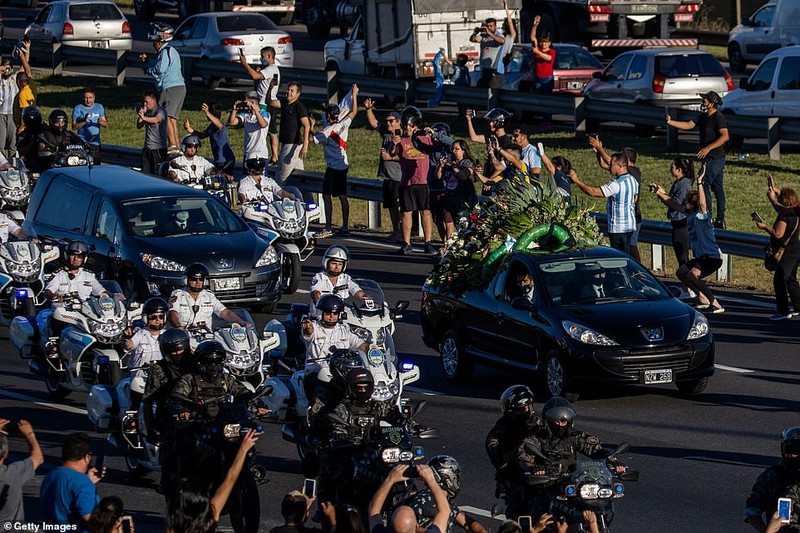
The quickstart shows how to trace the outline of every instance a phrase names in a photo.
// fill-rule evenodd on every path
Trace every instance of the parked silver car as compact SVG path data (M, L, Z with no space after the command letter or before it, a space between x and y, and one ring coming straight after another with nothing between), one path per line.
M294 54L291 36L286 32L278 29L272 21L264 15L259 13L216 12L195 15L185 20L175 31L171 46L177 50L182 57L220 60L228 62L238 62L240 51L243 51L249 64L260 64L260 49L266 46L271 46L276 50L276 65L283 67L292 67L294 63ZM220 78L207 74L204 78L204 83L208 86L214 86Z
M694 50L651 50L627 51L616 58L585 87L584 95L590 99L626 103L637 103L699 110L698 94L714 90L722 96L734 88L732 78L715 57L706 52Z
M741 80L740 88L733 91L725 96L721 110L725 113L750 116L795 118L800 116L800 46L788 46L768 54L749 78Z
M132 46L131 27L125 16L113 2L106 0L58 0L45 5L24 31L24 36L32 41L60 42L66 45L88 48L119 50L130 50Z

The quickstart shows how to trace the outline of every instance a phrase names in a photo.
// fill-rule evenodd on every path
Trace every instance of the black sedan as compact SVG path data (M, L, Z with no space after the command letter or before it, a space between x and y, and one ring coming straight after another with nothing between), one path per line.
M527 252L511 252L484 289L465 290L462 294L446 294L428 282L422 290L422 327L425 344L441 353L441 368L446 379L456 381L469 379L476 363L535 372L546 395L577 399L582 384L651 384L674 383L681 392L701 393L714 371L714 342L706 316L676 298L643 267L627 255L606 247L594 247L562 254L534 254ZM534 285L533 293L521 291L526 275L530 275Z
M30 233L62 240L82 240L90 246L89 266L104 278L118 280L127 296L145 300L151 296L168 296L173 289L182 286L184 268L193 263L203 263L209 270L209 287L222 302L271 310L282 293L277 252L223 203L202 190L198 190L128 169L111 165L102 165L93 168L79 167L52 169L42 174L32 195L24 226Z

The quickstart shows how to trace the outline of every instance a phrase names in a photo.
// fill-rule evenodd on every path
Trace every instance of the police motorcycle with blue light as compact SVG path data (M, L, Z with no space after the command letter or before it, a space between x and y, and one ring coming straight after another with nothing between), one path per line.
M188 134L182 140L181 148L182 154L162 162L159 168L159 175L175 182L183 184L198 190L204 190L227 205L231 205L231 198L228 191L229 180L226 174L205 158L196 154L201 145L201 138L195 134Z
M94 162L92 157L87 150L84 141L74 133L67 129L68 117L66 112L61 109L54 109L48 117L49 127L38 136L38 158L41 164L48 164L54 168L81 166L87 166L92 167Z
M0 164L0 211L5 212L15 220L20 223L24 220L25 214L24 212L29 202L32 190L31 177L23 161L17 158L12 158L12 161L8 161L4 164Z
M73 241L66 248L66 266L54 275L45 289L45 295L52 300L53 308L40 311L35 317L20 316L13 319L9 331L10 341L24 359L28 359L30 372L43 376L47 390L53 397L62 398L74 391L87 391L96 383L116 385L121 380L124 334L129 325L129 318L121 288L115 281L98 281L92 273L82 268L89 248L83 242ZM137 304L131 304L133 314L142 312Z
M299 189L289 186L281 187L270 177L265 175L265 161L261 158L245 160L245 169L248 175L239 182L239 194L243 219L250 223L254 223L253 229L279 251L281 258L281 276L284 293L293 294L298 289L301 279L301 265L314 251L316 239L309 230L309 211L313 212L317 205L303 202L303 196Z

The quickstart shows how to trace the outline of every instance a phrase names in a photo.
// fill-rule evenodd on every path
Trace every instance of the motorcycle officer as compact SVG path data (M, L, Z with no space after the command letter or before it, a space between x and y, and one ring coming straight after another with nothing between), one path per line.
M345 273L349 259L349 250L343 245L333 245L326 250L322 260L323 271L318 273L312 278L310 286L311 300L309 315L314 316L317 312L318 301L324 294L333 294L343 299L349 297L366 298L366 293L352 279L350 275Z
M570 473L574 467L578 453L593 459L605 459L611 454L602 447L600 440L595 436L574 429L575 410L569 401L560 397L553 397L544 404L542 412L544 431L526 438L519 450L519 465L523 472L530 472L536 475L552 474L557 475ZM559 490L551 484L540 488L529 488L530 493L528 498L532 519L536 522L544 513L549 512L552 502L556 501L553 490ZM624 471L624 467L614 463L611 468L617 472ZM546 462L531 451L536 449L549 460Z
M45 168L49 168L66 146L70 144L78 144L83 146L83 140L70 130L67 129L68 117L66 112L61 109L55 109L50 114L48 118L49 127L38 136L38 153L39 163Z
M38 158L39 142L39 137L45 130L43 126L42 115L40 109L35 106L28 106L22 110L21 118L25 128L17 137L17 151L20 157L25 163L27 169L35 173L41 173L49 167L42 165Z
M190 134L183 137L181 148L183 153L169 162L167 172L167 177L174 182L178 183L199 182L206 174L216 170L216 168L212 163L202 156L196 154L201 145L201 141L198 135L194 134Z
M782 460L778 463L771 466L759 475L746 502L746 508L744 512L744 520L752 526L757 532L776 531L767 527L764 516L771 527L773 516L778 507L778 499L782 497L790 498L792 502L792 510L790 514L790 523L781 528L780 532L795 533L800 531L800 470L800 425L785 429L782 433L781 452Z
M160 350L159 337L166 325L166 315L168 311L168 303L162 298L150 298L143 305L142 314L145 318L146 327L138 329L132 334L129 327L125 334L124 349L131 354L128 363L128 368L133 368L130 386L130 405L132 410L138 410L141 401L144 393L147 376L147 371L143 367L150 365L162 359L162 354Z
M8 242L10 234L19 239L25 239L29 237L29 234L22 229L17 222L4 212L0 212L0 245Z
M159 449L159 461L162 467L162 474L159 490L164 493L166 478L162 475L165 471L171 472L175 470L175 457L173 453L174 432L169 413L165 406L168 398L181 376L189 372L191 364L190 335L184 330L174 328L164 331L158 338L159 351L163 357L149 367L142 403L148 442L155 443L161 441L162 445Z
M244 168L247 174L239 183L238 193L242 204L257 201L262 199L267 202L272 202L275 196L282 198L296 199L294 195L286 191L272 178L265 175L265 170L267 162L264 158L257 157L249 159L244 162Z
M185 288L177 289L172 292L169 301L170 308L168 319L171 326L183 329L198 327L202 324L211 329L211 323L214 315L232 323L238 323L246 327L251 327L250 323L242 319L218 300L212 291L203 288L209 273L204 265L196 263L187 267L185 271Z
M535 414L533 392L526 385L514 385L504 390L500 400L502 416L498 419L486 438L486 451L495 470L496 489L495 495L505 501L506 508L504 513L508 519L515 520L521 515L526 514L524 495L525 481L524 473L518 463L518 452L525 438L543 433L542 421Z

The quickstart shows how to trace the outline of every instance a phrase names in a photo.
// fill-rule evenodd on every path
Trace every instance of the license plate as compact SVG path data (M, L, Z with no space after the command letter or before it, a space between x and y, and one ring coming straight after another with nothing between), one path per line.
M677 22L693 22L694 18L694 14L692 13L675 13L674 16L674 20Z
M664 369L660 370L646 370L644 373L644 384L671 383L673 380L673 376L672 369Z
M631 13L645 13L649 14L658 12L658 6L654 5L631 4Z
M583 89L584 85L584 83L579 81L568 81L567 84L567 89L570 90L579 90Z
M241 278L218 278L216 279L211 279L210 283L212 291L218 291L237 290L241 288Z
M109 42L108 41L104 41L100 40L102 41L91 41L91 44L92 48L108 48L109 44Z

